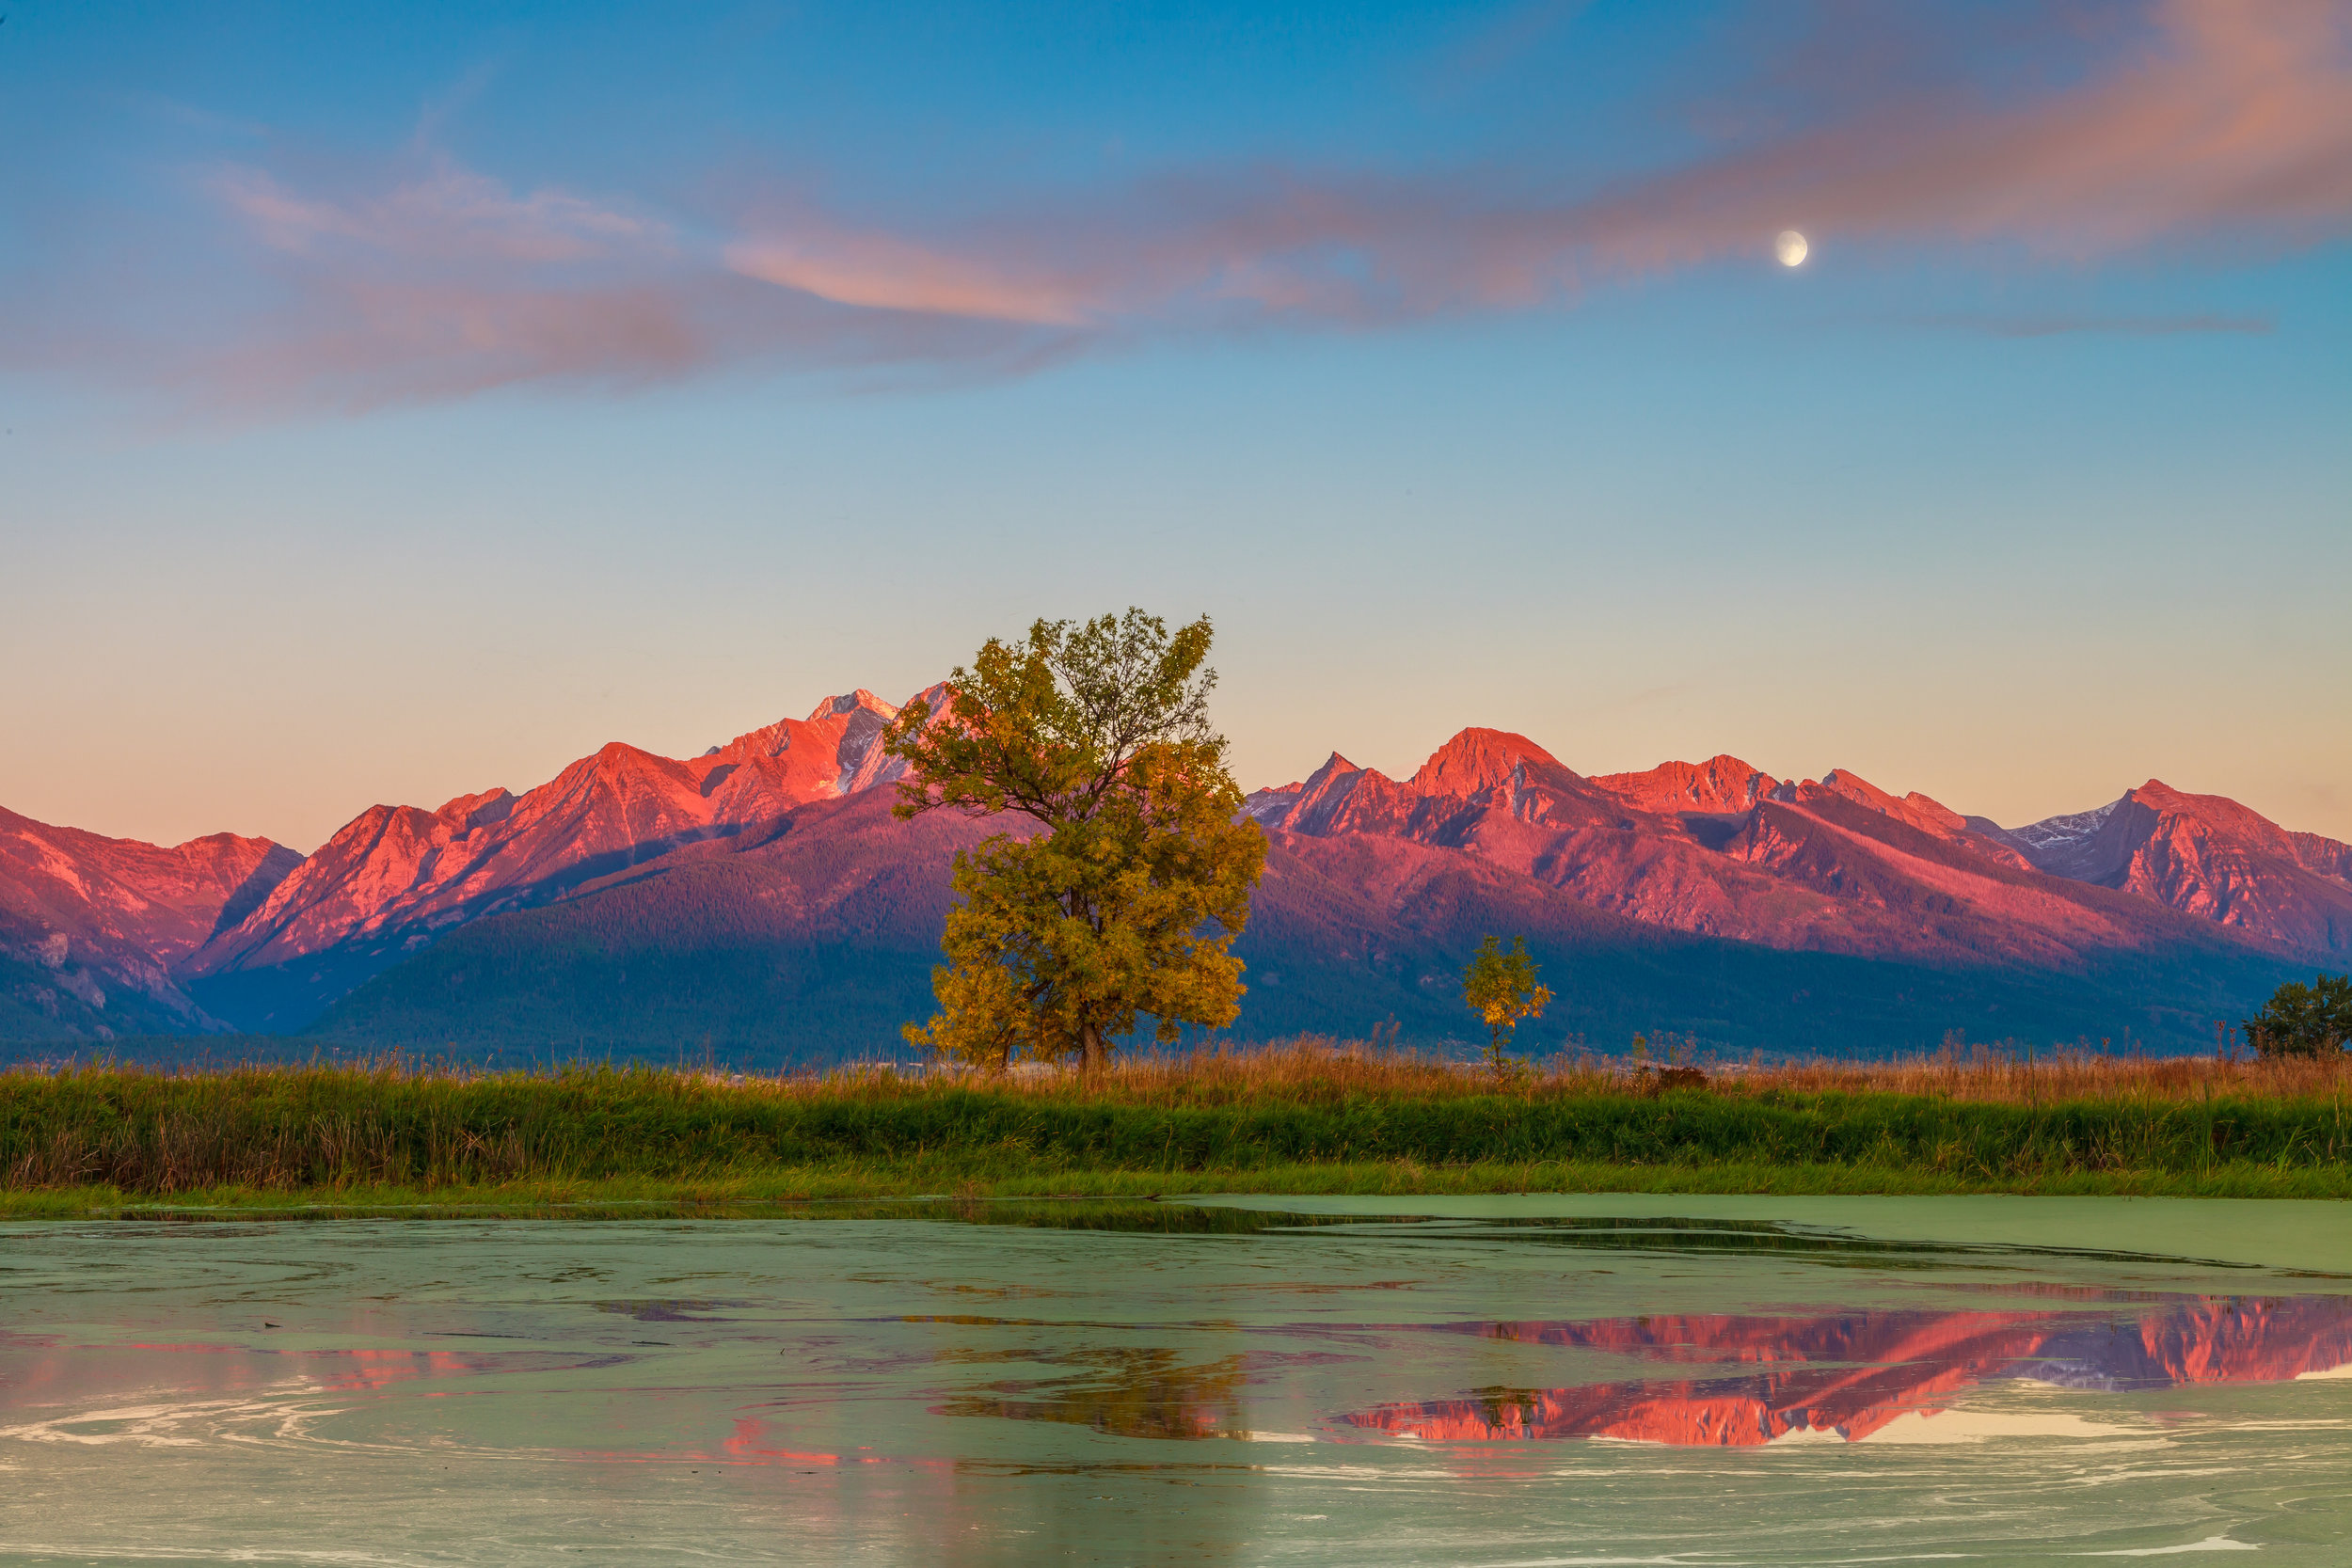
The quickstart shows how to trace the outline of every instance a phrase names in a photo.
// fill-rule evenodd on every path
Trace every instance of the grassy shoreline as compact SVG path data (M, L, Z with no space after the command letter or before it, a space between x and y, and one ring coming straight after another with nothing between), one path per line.
M2352 1198L2352 1071L2344 1061L2276 1064L2080 1057L2024 1061L1993 1052L1895 1064L1717 1070L1705 1084L1674 1086L1628 1063L1560 1062L1498 1078L1423 1058L1305 1044L1263 1053L1146 1059L1086 1079L1057 1072L1002 1078L854 1072L777 1079L601 1068L530 1076L404 1067L266 1067L180 1073L110 1068L0 1073L0 1218L388 1212L470 1214L779 1212L820 1198L1116 1196L1209 1192L1381 1195L1545 1192L1834 1194L1990 1193Z
M1799 1196L2010 1195L2014 1196L2319 1199L2352 1199L2352 1173L2287 1171L2245 1163L2191 1174L2156 1171L2080 1172L2029 1180L1968 1181L1932 1172L1849 1165L1732 1165L1679 1166L1485 1163L1434 1168L1408 1164L1312 1163L1247 1170L1185 1172L1074 1169L993 1180L963 1178L944 1185L941 1172L842 1166L775 1170L712 1180L616 1178L416 1187L361 1184L275 1188L218 1187L150 1195L97 1186L0 1191L0 1221L47 1219L153 1219L606 1217L611 1218L788 1216L842 1202L915 1199L945 1204L998 1199L1171 1198L1195 1196L1406 1196L1563 1193Z

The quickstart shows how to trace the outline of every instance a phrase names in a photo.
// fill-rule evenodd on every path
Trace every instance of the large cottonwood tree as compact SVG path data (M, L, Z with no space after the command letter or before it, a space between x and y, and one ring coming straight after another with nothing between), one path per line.
M896 719L883 742L909 765L895 810L902 818L933 809L1031 817L1039 831L998 833L956 858L952 884L961 899L948 915L934 987L940 1010L926 1027L907 1026L908 1040L950 1058L1000 1067L1018 1055L1049 1061L1075 1055L1090 1069L1147 1015L1161 1043L1174 1043L1185 1023L1222 1028L1238 1014L1244 966L1229 948L1247 925L1251 893L1262 875L1266 845L1225 764L1226 742L1208 722L1210 622L1206 616L1171 633L1161 619L1133 609L1083 623L1037 621L1022 642L990 639L971 665L952 672L937 710L917 701Z

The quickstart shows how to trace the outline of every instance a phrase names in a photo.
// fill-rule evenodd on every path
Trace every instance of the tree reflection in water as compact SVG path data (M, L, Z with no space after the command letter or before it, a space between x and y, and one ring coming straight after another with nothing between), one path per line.
M1082 1425L1105 1433L1146 1438L1206 1438L1245 1433L1240 1393L1248 1376L1243 1356L1231 1355L1201 1364L1184 1365L1174 1351L1161 1348L1099 1347L1050 1355L1033 1352L950 1353L942 1359L967 1361L998 1358L1074 1363L1088 1370L1060 1379L994 1385L985 1392L957 1397L934 1407L936 1413L952 1416L984 1416Z

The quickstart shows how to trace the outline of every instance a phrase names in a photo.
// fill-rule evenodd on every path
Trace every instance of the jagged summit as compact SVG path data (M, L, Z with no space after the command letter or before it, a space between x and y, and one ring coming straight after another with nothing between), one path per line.
M24 965L22 980L0 981L0 1017L10 1011L106 1037L109 1034L220 1030L224 1025L197 1006L172 971L216 930L244 917L303 862L298 852L266 839L216 832L167 847L45 824L0 809L0 970Z
M1835 795L1929 832L1946 836L1966 831L1966 818L1929 797L1915 790L1898 799L1848 770L1832 768L1817 785L1801 786Z
M827 698L817 705L806 720L786 719L739 736L723 746L712 748L703 754L707 757L779 756L787 752L812 728L838 726L846 716L869 715L876 730L897 715L898 708L881 700L863 688L852 692Z
M1313 790L1341 776L1363 770L1341 753L1333 752L1323 765L1314 771L1303 784L1291 786L1295 790Z
M2006 830L1979 817L1970 824L1997 837L2047 875L2127 892L2257 937L2324 952L2352 951L2352 847L2314 833L2293 832L2228 797L2186 793L2152 779L2105 806Z
M1644 811L1728 814L1748 811L1778 786L1779 781L1734 756L1721 753L1702 763L1668 762L1645 771L1595 776L1589 782Z
M183 966L195 975L229 974L282 965L316 952L365 942L385 962L452 926L559 897L583 882L697 842L737 837L814 801L856 795L898 778L904 766L884 753L878 741L898 708L863 689L819 702L809 720L780 720L691 759L672 759L612 741L520 797L503 788L456 797L436 812L382 804L353 819L234 926L215 933Z
M1523 735L1475 726L1461 731L1431 755L1407 783L1416 793L1470 796L1508 782L1521 764L1532 761L1555 768L1562 768L1554 757Z
M461 832L466 832L504 820L511 813L517 797L510 790L500 787L489 790L457 797L443 804L434 815L439 820L457 824Z
M885 721L896 717L900 707L883 702L867 689L860 688L850 693L832 697L818 704L804 722L813 724L857 710L863 710L876 714Z
M2086 812L2056 816L2012 830L2000 830L2017 842L2042 850L2055 850L2091 837L2131 797L2129 793L2105 805Z

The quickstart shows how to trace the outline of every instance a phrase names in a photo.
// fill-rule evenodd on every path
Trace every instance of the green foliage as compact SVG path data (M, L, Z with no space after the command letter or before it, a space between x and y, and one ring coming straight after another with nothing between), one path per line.
M1490 1029L1489 1067L1499 1074L1505 1067L1507 1043L1519 1022L1539 1016L1552 998L1550 990L1539 983L1537 968L1528 953L1523 937L1514 937L1510 950L1504 950L1496 937L1489 935L1484 939L1465 970L1464 990L1466 1003Z
M669 1071L603 1069L469 1078L326 1067L179 1075L109 1069L0 1075L0 1188L17 1191L101 1189L165 1196L227 1188L319 1195L368 1185L426 1190L526 1181L746 1180L766 1173L836 1172L838 1189L939 1191L967 1178L1033 1180L1041 1191L1071 1190L1062 1174L1153 1173L1145 1192L1192 1178L1282 1171L1279 1185L1311 1191L1314 1167L1391 1163L1406 1191L1474 1166L1568 1166L1592 1183L1660 1169L1797 1173L1770 1179L1801 1191L1891 1181L1921 1189L2023 1190L2095 1178L2118 1190L2191 1186L2221 1172L2269 1173L2310 1193L2343 1192L2352 1158L2352 1113L2333 1095L2231 1093L2205 1100L2116 1094L2018 1104L1885 1092L1639 1093L1618 1088L1549 1096L1498 1091L1482 1078L1457 1078L1451 1091L1267 1093L1241 1099L1182 1090L1151 1098L1093 1092L1073 1076L1030 1090L984 1081L907 1082L882 1073L797 1085L726 1083Z
M940 1013L906 1038L946 1058L1002 1068L1017 1055L1050 1061L1074 1054L1091 1068L1147 1014L1162 1043L1177 1040L1183 1023L1223 1028L1238 1015L1243 964L1229 949L1245 927L1264 858L1264 836L1241 812L1243 796L1225 767L1225 741L1208 723L1210 622L1204 617L1170 635L1162 621L1135 610L1081 624L1038 621L1021 644L991 639L969 668L952 672L941 713L917 701L897 718L883 743L910 766L896 810L902 818L944 807L980 816L1017 812L1044 829L1026 837L1001 832L956 858L952 881L961 902L948 913L943 943L948 962L932 974Z
M2310 985L2288 981L2278 988L2261 1013L2241 1024L2247 1038L2263 1056L2317 1056L2344 1051L2352 1040L2352 976L2321 974Z

